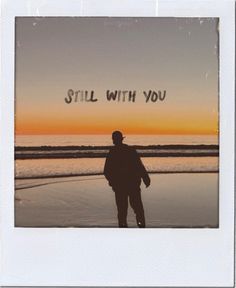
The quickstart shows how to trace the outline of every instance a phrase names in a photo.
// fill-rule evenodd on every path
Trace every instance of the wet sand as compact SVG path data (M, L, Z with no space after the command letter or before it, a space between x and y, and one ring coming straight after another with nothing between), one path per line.
M15 226L20 227L117 227L116 207L115 204L114 193L108 185L103 176L80 176L78 177L72 177L30 180L16 180L15 207ZM176 173L172 174L151 174L151 186L147 189L142 185L142 196L146 218L146 224L148 228L216 228L218 227L218 173ZM130 227L136 227L134 212L129 208L128 223Z

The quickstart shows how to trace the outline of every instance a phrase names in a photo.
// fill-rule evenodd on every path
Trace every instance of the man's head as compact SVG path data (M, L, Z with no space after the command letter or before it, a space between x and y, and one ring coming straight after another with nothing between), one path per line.
M112 138L114 146L115 145L121 145L124 138L121 132L119 131L114 131L112 134Z

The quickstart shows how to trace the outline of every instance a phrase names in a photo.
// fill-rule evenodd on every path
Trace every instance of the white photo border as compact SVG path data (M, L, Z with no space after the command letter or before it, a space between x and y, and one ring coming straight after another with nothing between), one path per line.
M114 0L3 0L2 5L1 50L1 86L0 109L0 241L0 284L4 286L108 286L203 287L234 287L234 161L235 157L234 144L235 122L234 77L235 57L234 53L235 45L234 33L235 21L235 2L231 0L158 0L128 0L124 1ZM219 76L220 86L220 147L219 198L219 229L173 229L169 228L147 229L87 228L14 228L14 91L15 17L21 16L93 16L192 17L219 17L220 29L220 71Z

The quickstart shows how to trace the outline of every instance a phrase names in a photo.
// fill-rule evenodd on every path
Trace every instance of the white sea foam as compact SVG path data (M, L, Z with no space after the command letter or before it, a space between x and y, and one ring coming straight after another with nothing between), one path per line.
M16 178L50 177L57 176L84 175L89 175L102 174L105 161L105 158L81 158L77 159L48 159L26 160L16 160ZM218 157L152 157L148 158L141 158L146 168L150 172L209 172L218 171Z

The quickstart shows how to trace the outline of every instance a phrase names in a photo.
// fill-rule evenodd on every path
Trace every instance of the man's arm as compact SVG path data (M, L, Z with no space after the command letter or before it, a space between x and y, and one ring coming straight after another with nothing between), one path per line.
M104 169L103 173L105 177L109 183L110 187L111 185L111 153L110 150L106 158L105 162Z
M141 159L136 150L134 150L136 155L137 163L138 161L138 166L140 173L141 177L143 181L147 188L148 187L149 187L151 182L150 178L147 172L145 167L142 162Z

